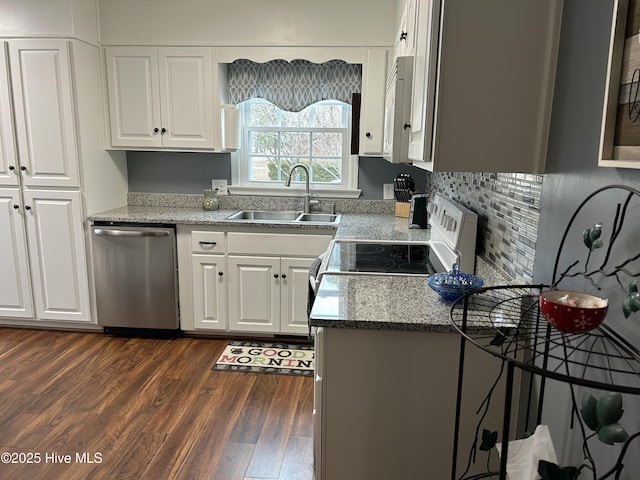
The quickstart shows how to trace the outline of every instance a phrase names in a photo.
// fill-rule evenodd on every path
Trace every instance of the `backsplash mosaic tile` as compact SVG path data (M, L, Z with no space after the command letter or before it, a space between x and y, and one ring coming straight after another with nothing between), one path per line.
M467 173L439 172L428 176L428 191L444 195L470 208L478 214L479 229L478 234L478 253L493 263L516 283L532 283L541 199L543 175L511 173Z
M478 253L492 263L516 283L531 283L533 279L533 269L538 228L543 175L507 173L463 173L441 172L427 175L427 191L440 193L474 210L479 215ZM221 209L301 209L302 198L291 197L219 196ZM178 194L129 192L128 205L192 207L197 209L202 203L202 194ZM394 213L395 202L391 200L369 200L321 199L322 207L327 208L333 203L338 213Z

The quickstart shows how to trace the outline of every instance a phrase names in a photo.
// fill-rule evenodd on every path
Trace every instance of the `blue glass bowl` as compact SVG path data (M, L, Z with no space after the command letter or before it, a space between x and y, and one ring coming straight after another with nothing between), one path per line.
M458 264L454 264L453 269L448 272L439 273L429 276L427 280L430 287L441 296L442 299L449 302L453 302L459 299L468 291L482 287L484 283L483 279L475 275L465 273L459 271Z

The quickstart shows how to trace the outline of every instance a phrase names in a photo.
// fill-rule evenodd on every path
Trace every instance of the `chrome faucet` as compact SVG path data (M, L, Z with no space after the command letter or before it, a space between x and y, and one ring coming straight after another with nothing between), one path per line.
M310 213L310 201L309 178L309 170L305 165L298 163L291 167L289 174L285 182L285 187L290 187L293 173L296 168L301 168L305 173L306 179L305 184L304 207L304 213Z

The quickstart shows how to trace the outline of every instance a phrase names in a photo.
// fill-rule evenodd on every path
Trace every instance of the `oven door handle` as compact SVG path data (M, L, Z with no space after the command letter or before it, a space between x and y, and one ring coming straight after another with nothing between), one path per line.
M95 229L94 232L96 235L105 236L115 236L138 237L165 237L169 236L169 232L161 230L126 230L104 229Z

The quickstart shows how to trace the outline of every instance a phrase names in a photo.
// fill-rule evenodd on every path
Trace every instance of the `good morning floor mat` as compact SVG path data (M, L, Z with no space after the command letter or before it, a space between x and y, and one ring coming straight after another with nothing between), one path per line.
M220 370L244 372L281 374L288 375L311 376L314 370L314 351L312 345L298 345L275 342L271 343L244 341L230 341L211 370Z

